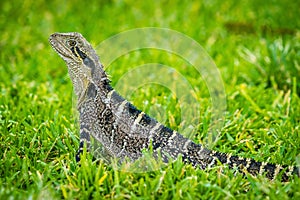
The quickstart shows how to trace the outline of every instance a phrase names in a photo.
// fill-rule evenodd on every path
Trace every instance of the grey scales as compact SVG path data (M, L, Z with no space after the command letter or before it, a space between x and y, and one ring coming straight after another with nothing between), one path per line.
M230 168L238 169L243 174L247 172L253 175L263 174L272 181L276 176L280 175L282 181L288 181L293 174L300 176L299 168L295 166L289 166L256 161L252 159L240 157L207 149L203 145L197 144L181 135L177 132L163 125L140 110L118 94L110 85L110 81L102 65L96 52L86 39L80 33L72 32L70 33L55 33L50 36L49 40L52 47L66 63L68 67L68 71L77 97L77 108L79 112L80 130L80 144L76 160L80 161L80 154L83 150L84 144L89 148L91 137L98 141L105 148L105 152L110 156L122 160L127 159L134 161L143 156L143 150L147 149L151 146L154 155L159 155L163 162L167 162L171 159L176 159L181 155L183 162L191 164L202 169L206 169L213 166L218 165L218 163L225 164Z

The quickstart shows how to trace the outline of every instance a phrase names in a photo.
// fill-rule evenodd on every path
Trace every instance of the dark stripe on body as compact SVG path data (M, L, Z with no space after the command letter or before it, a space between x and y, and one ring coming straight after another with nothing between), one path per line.
M250 165L247 170L247 171L253 175L255 175L259 174L260 168L260 167L262 164L261 162L257 162L253 160L250 161Z
M171 136L172 136L173 132L170 128L163 126L164 127L160 128L159 133L155 134L154 133L153 142L153 148L154 150L160 147L162 148L163 146L167 145L167 142Z
M130 103L129 102L126 104L126 108L127 107L131 118L135 120L141 112L140 110L139 110L134 106Z
M110 81L108 78L102 81L102 85L103 85L105 90L108 92L112 91L113 89L111 85L110 86Z
M224 164L227 162L227 155L223 153L217 152L213 155L216 156L221 163Z
M246 158L241 158L237 156L231 156L230 159L230 164L229 164L232 169L235 165L237 166L241 166L242 168L247 166L247 162L248 162ZM240 170L240 167L239 168Z
M273 179L276 166L273 164L268 163L264 168L266 175L267 178L272 179Z
M139 124L143 126L150 125L150 124L152 120L147 114L144 114L141 119Z
M90 98L94 98L96 95L96 88L94 84L92 83L91 82L88 86L87 92L87 96Z
M118 94L115 90L113 90L108 94L108 98L110 98L110 104L113 110L117 112L117 111L123 102L126 101L123 97Z
M112 101L116 104L121 104L125 99L116 92L114 91L111 96Z

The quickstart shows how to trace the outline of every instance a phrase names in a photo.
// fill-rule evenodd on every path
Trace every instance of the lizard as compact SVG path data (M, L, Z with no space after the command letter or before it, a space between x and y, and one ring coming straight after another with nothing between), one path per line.
M227 165L230 168L236 169L243 174L247 173L253 175L264 174L268 179L273 180L280 175L282 181L288 181L294 173L300 178L300 171L299 167L295 166L282 165L265 162L259 162L249 158L245 158L217 151L211 150L186 138L176 131L167 127L137 108L114 90L96 52L91 45L80 33L74 32L68 33L53 33L49 38L50 45L66 63L77 99L77 109L79 113L80 133L80 140L78 153L76 155L76 161L80 162L80 155L83 151L85 145L89 149L91 137L97 140L104 147L105 151L110 157L122 160L127 159L131 161L135 161L143 156L143 149L149 149L150 144L155 155L159 155L163 162L168 162L172 159L176 159L181 156L183 162L191 164L202 169L206 169L219 164Z

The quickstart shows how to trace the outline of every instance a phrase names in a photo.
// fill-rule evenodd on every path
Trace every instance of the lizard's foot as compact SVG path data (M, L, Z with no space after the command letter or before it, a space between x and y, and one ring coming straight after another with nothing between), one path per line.
M84 153L83 152L84 145L84 141L81 141L79 147L79 148L75 157L76 158L76 162L79 162L80 160L80 154Z

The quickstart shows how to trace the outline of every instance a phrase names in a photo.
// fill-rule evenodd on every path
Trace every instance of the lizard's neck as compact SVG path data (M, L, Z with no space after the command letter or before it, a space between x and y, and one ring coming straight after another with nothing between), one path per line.
M106 96L112 89L110 82L111 82L103 68L104 68L102 64L101 64L99 60L96 61L96 67L94 68L90 68L92 69L91 73L92 81L91 79L91 84L94 84L96 90L101 92L101 95Z
M73 83L74 91L78 99L77 103L77 107L80 107L82 103L89 99L94 98L97 94L101 97L106 97L107 95L112 89L110 85L110 81L101 64L99 60L93 59L85 60L86 62L81 65L77 63L68 63L69 74L71 79Z

